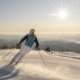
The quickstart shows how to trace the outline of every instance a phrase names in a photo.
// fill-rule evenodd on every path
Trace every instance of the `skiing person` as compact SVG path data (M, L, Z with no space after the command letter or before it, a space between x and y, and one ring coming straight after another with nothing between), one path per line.
M15 63L15 65L19 63L23 58L26 54L27 53L31 51L32 50L32 46L34 43L35 41L36 45L36 48L35 46L36 50L38 50L39 44L36 36L34 35L35 31L34 29L31 29L29 33L30 34L28 34L22 38L20 42L19 43L20 46L21 44L25 39L26 41L24 42L26 43L22 45L20 50L13 58L9 64L10 65L14 63Z

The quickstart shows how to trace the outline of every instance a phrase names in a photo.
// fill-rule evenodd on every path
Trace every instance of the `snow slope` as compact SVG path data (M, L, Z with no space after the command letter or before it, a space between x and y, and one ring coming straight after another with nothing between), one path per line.
M34 50L27 54L26 55L20 64L19 64L15 66L13 65L9 66L6 64L10 64L9 63L15 54L19 51L18 49L14 49L8 56L3 59L1 58L4 56L10 51L12 50L9 49L7 50L0 50L0 80L80 80L80 54L72 52L54 52L52 53L54 54L50 55L43 51L39 51L42 56L47 66L45 66L38 52L38 51L34 51Z

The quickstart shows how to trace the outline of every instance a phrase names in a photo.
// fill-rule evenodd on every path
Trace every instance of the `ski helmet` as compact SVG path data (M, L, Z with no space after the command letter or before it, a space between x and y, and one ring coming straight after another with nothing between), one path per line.
M30 34L34 33L36 31L34 29L30 29Z

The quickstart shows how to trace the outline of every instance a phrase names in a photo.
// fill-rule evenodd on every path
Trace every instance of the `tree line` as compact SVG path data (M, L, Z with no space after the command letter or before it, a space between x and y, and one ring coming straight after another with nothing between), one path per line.
M0 46L0 49L9 49L13 48L20 49L21 46L20 45L19 46L17 42L15 46L14 44L10 46L6 45L8 44L2 44L4 45Z

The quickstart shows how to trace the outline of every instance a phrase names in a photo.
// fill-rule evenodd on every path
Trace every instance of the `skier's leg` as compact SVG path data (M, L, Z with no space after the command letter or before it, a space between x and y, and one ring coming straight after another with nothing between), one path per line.
M13 58L10 63L12 63L16 61L20 54L21 53L17 53Z
M32 48L29 47L25 45L25 49L23 50L25 50L24 54L23 52L21 56L20 54L20 56L16 63L17 64L21 61L26 54L30 52Z
M21 54L22 53L24 52L24 46L22 46L20 50L13 58L9 64L9 65L17 61L17 60Z

